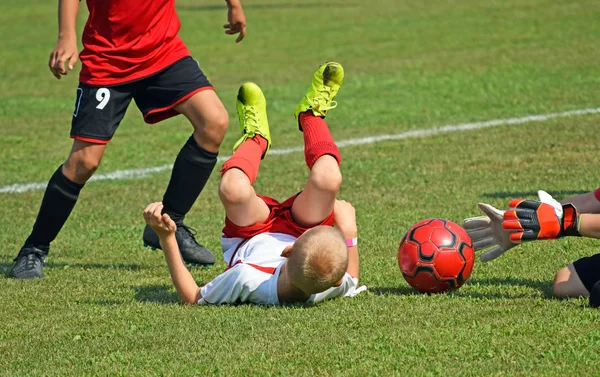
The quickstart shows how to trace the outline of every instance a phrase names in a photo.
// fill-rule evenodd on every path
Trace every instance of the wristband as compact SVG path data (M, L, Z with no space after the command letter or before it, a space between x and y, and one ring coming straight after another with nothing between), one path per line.
M346 239L346 245L349 247L357 246L358 242L357 237L350 239Z

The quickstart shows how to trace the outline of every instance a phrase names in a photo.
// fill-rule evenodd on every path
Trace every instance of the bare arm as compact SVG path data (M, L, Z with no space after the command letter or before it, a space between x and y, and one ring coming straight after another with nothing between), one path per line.
M600 239L600 214L582 214L579 218L579 223L580 221L579 228L580 234L585 237Z
M147 223L159 236L160 242L169 270L171 278L182 302L189 304L196 304L201 297L200 289L190 273L185 266L181 257L180 252L175 236L176 226L172 219L166 214L161 214L163 207L162 203L158 202L149 205L144 212L144 217Z
M160 237L160 244L165 256L171 278L175 286L181 301L188 304L196 304L201 297L200 289L196 283L188 269L185 266L180 254L180 251L174 235L167 238Z
M341 200L336 200L334 211L334 225L339 229L346 240L357 238L357 227L355 211L354 207L348 202ZM346 272L354 278L359 279L359 261L358 246L353 246L348 248L348 266Z
M600 202L595 196L594 192L589 192L591 193L587 193L571 197L565 199L560 202L561 204L565 204L569 203L573 204L579 213L600 213Z
M79 0L59 0L58 19L58 41L53 51L51 52L48 64L51 71L56 78L60 79L62 75L67 75L65 65L68 61L68 66L69 70L73 69L78 57L76 25L77 15L79 7Z
M58 38L61 39L70 38L75 39L77 38L76 29L76 22L79 5L80 0L59 0L59 8L58 15L59 31Z

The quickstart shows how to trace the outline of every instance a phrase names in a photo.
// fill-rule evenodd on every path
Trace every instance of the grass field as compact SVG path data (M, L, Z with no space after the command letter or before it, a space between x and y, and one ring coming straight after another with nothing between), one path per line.
M595 240L573 239L524 245L489 264L476 263L472 278L456 293L430 296L415 294L402 278L395 261L399 239L414 222L429 217L443 217L458 222L477 213L476 202L483 201L502 207L513 197L533 197L541 187L561 198L597 188L600 180L597 171L600 115L583 115L342 148L344 183L340 197L355 203L359 223L362 283L370 290L354 299L330 301L316 306L266 307L243 305L232 307L196 307L179 305L161 254L141 248L142 210L147 203L160 199L170 176L168 171L137 179L90 182L83 191L74 213L53 245L44 281L0 280L0 375L399 375L406 376L429 375L559 375L600 376L600 312L587 307L587 299L557 300L551 297L552 274L568 263L599 250ZM177 0L183 37L230 111L231 123L222 154L227 156L239 133L234 112L236 88L247 79L259 83L266 93L275 149L292 148L303 142L291 116L316 67L325 60L339 60L346 68L346 81L338 97L339 106L327 119L337 140L433 128L439 126L598 107L600 103L600 4L596 1L537 0L481 1L340 1L244 0L248 25L248 38L238 45L221 32L226 10L222 1ZM20 183L45 182L68 155L71 142L68 136L77 78L74 73L57 83L45 65L55 41L56 3L36 0L0 4L0 33L3 37L0 64L0 187ZM152 126L146 125L133 105L107 151L100 173L170 164L192 130L183 116ZM7 273L35 218L43 194L40 190L18 194L0 193L0 273ZM262 193L283 199L301 188L307 173L301 153L267 157L255 188ZM217 197L218 173L214 174L186 221L200 231L202 241L220 254L219 239L224 214ZM212 268L192 270L198 283L208 282L224 269L222 260ZM81 9L81 25L88 13Z

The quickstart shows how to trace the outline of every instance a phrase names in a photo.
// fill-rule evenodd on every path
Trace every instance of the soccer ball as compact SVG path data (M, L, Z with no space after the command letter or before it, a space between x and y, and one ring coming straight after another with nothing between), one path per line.
M410 228L401 241L398 253L398 263L404 278L413 288L423 293L438 293L459 288L468 278L473 270L474 260L474 251L471 239L463 228L449 220L433 218L421 221Z

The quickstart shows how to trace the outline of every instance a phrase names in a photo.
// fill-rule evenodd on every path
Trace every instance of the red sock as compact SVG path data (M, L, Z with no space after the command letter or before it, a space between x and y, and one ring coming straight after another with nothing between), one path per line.
M599 188L595 190L594 193L595 198L599 201L600 201L600 188Z
M220 172L222 175L231 168L237 168L243 171L248 177L251 183L254 183L258 174L261 159L267 148L267 140L258 135L253 138L250 138L243 142L229 159L224 164Z
M306 163L310 169L319 158L324 155L332 155L337 161L339 165L341 162L341 156L325 121L321 118L313 115L312 112L307 112L300 114L299 119L304 134L305 154Z

